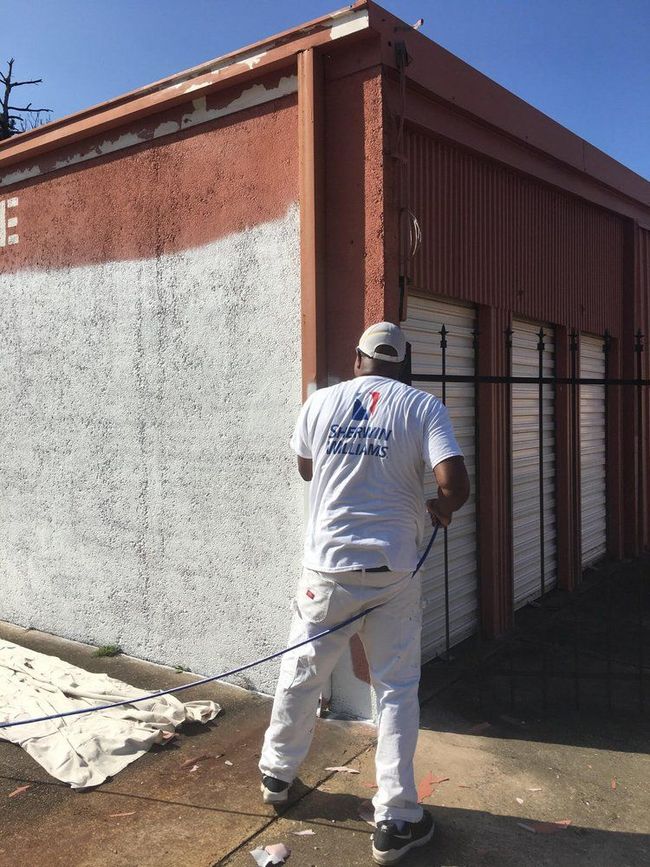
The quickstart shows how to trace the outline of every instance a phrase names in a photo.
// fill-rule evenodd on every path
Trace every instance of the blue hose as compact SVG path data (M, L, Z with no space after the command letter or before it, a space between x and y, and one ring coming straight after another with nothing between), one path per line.
M204 678L191 683L153 693L148 695L89 708L77 709L55 714L24 720L0 723L0 729L2 729L48 721L126 706L154 699L164 695L172 694L229 677L280 657L288 652L299 648L337 631L360 619L381 606L377 605L363 611L334 626L296 644L257 660L253 662L216 675ZM430 540L411 577L415 576L424 562L435 540L439 528L436 524Z

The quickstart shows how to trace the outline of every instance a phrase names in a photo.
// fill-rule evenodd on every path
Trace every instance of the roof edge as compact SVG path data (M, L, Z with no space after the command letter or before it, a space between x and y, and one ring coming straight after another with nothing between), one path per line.
M403 21L371 0L367 0L371 28L381 35L382 64L387 68L396 70L393 42L397 37L406 43L410 60L407 70L407 79L433 97L497 130L526 147L537 151L592 179L641 206L650 220L650 181L540 110L449 51L421 32L405 25Z
M301 25L121 95L12 137L0 144L0 166L9 166L147 115L153 114L226 86L231 86L237 80L257 76L291 64L299 51L333 41L342 39L370 28L367 0L358 0L350 5Z

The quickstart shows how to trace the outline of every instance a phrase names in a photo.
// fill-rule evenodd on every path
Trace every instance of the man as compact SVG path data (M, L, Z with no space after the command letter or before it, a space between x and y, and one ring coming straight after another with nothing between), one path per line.
M411 848L427 843L433 835L433 819L419 806L412 765L419 727L418 683L420 674L421 590L419 573L412 577L424 528L424 466L434 471L439 496L425 503L433 523L446 527L468 497L469 484L463 458L453 434L446 409L437 398L400 382L407 345L400 327L381 321L366 330L358 343L353 379L313 393L302 407L291 442L302 478L310 483L310 517L305 539L304 568L297 590L288 645L296 644L375 606L381 606L346 627L286 654L282 660L270 725L266 733L260 761L263 799L268 803L283 803L312 740L319 694L351 636L358 631L364 646L379 708L376 768L378 789L373 801L377 828L373 835L373 859L380 864L394 864Z

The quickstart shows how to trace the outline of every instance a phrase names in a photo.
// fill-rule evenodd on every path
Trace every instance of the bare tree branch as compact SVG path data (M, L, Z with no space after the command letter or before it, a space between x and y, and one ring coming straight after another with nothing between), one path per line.
M6 139L29 128L33 128L44 122L41 115L51 113L49 108L33 108L31 101L24 107L10 105L10 96L13 89L22 86L35 85L42 83L42 79L14 81L12 77L15 59L11 58L7 63L7 73L0 72L0 139Z
M30 102L26 107L22 108L13 106L8 106L9 110L21 112L36 112L34 113L43 112L48 112L52 110L48 108L32 108Z
M10 89L21 86L26 85L31 85L35 84L42 83L42 79L35 80L28 80L16 82L10 82L9 85Z

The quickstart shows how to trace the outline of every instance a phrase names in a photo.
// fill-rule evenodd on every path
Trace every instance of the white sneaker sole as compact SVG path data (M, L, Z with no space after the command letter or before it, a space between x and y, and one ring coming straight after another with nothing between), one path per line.
M263 802L273 804L284 803L288 801L289 787L280 792L273 792L265 787L263 783L259 786L263 796Z
M427 836L414 841L399 850L390 850L386 852L382 852L375 849L374 844L372 848L372 855L375 863L381 865L388 865L397 863L412 849L426 845L432 839L436 825L432 825L431 829Z

